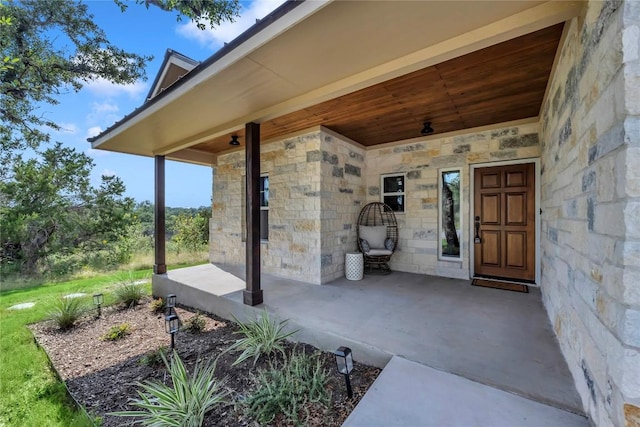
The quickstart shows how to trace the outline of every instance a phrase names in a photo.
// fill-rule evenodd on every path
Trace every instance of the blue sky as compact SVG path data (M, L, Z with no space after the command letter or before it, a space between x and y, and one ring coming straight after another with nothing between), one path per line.
M112 0L86 1L97 24L105 31L112 44L131 52L154 56L154 60L147 64L147 80L121 87L101 80L87 84L79 93L70 93L59 97L60 105L45 107L42 112L62 126L63 132L52 132L52 139L73 147L91 156L96 164L91 180L95 185L99 184L101 175L117 175L124 181L128 195L139 201L153 200L153 159L91 149L86 139L97 134L142 104L158 71L168 47L198 61L204 60L251 25L281 4L281 0L256 0L252 2L242 2L243 10L235 23L226 23L214 30L199 31L188 19L177 21L175 13L162 11L155 7L146 8L132 3L124 14ZM211 168L176 162L166 162L166 205L173 207L196 207L211 205Z

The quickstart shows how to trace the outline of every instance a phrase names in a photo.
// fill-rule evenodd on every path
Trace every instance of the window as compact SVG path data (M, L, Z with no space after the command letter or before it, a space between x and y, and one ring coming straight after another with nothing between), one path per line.
M269 207L269 180L268 176L261 176L260 179L260 240L268 240L268 233L269 225L268 221Z
M439 190L440 202L440 247L439 254L442 259L461 259L460 243L462 239L461 212L461 169L449 170L440 170Z
M393 175L381 175L381 201L390 206L394 212L405 212L405 174L395 174Z

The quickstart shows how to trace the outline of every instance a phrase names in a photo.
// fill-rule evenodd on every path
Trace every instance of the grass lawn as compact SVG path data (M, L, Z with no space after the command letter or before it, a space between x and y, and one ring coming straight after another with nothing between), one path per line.
M0 426L56 426L65 427L94 425L89 416L75 408L67 398L64 385L49 368L46 354L37 347L27 325L47 319L50 302L59 296L79 292L88 294L87 299L90 305L92 293L101 292L105 294L105 306L114 300L110 293L122 279L143 279L151 276L151 270L141 270L130 273L105 274L95 277L56 283L44 284L29 288L8 290L0 292L0 393L3 397L0 401ZM28 302L36 303L34 307L21 310L8 310L11 306Z

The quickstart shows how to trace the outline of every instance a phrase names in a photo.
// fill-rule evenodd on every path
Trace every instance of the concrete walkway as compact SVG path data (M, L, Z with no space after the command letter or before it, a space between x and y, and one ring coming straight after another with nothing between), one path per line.
M330 351L343 344L353 349L354 359L383 368L394 355L428 366L575 413L582 413L581 403L541 302L540 292L536 289L527 294L469 286L467 281L397 272L387 276L367 276L361 281L338 280L322 286L293 281L262 274L265 304L253 308L241 304L244 272L242 267L204 265L171 271L166 275L153 277L154 294L176 293L180 303L230 319L234 315L242 319L254 318L264 307L281 319L290 319L291 327L300 328L296 339Z
M518 396L413 362L394 356L384 369L376 381L344 423L342 427L381 427L404 426L443 427L586 427L590 424L585 417L574 414Z

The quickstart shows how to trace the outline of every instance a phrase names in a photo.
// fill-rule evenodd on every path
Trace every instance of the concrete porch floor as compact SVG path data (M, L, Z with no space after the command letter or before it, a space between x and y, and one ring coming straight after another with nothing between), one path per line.
M291 327L301 329L294 338L331 352L341 344L351 347L356 360L383 368L394 355L571 412L583 414L582 405L542 304L539 290L533 287L529 294L469 286L469 281L397 272L387 276L366 276L362 281L349 281L343 278L324 285L307 284L263 274L264 304L256 307L242 305L242 292L244 285L244 266L216 266L208 264L170 271L165 275L153 276L153 291L155 295L177 293L178 303L231 319L233 315L241 319L252 319L265 307L280 319L288 319Z

